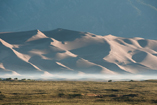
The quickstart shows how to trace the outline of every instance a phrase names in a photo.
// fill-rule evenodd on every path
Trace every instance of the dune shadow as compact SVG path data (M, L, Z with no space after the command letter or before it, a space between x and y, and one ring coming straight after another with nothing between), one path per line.
M85 36L85 32L81 32L75 31L64 29L59 28L51 31L44 31L43 33L47 36L55 39L62 42L63 43L65 41L72 41L76 39L77 38L82 38L80 37Z
M110 50L110 45L107 43L101 43L97 44L93 44L76 49L72 50L71 51L71 52L77 55L82 58L89 60L102 59L109 54L109 53L111 49Z
M124 42L130 44L134 44L128 39L123 39Z
M9 69L14 71L20 74L28 74L32 73L37 74L42 74L41 71L39 71L33 66L27 62L26 62L19 58L15 55L14 56L13 54L9 56L3 60L3 64L6 69Z
M0 34L0 38L7 42L11 44L24 44L22 43L28 40L28 39L34 35L36 35L38 31L37 30L34 30L30 31L16 32L6 33Z
M148 53L141 51L139 51L133 55L132 58L134 60L137 62L141 62L146 58L147 54Z
M1 68L0 69L0 76L7 74L12 74L12 71L8 71Z
M148 45L148 41L146 40L138 40L138 44L139 43L141 47L146 47Z
M43 59L39 56L34 56L28 61L30 62L37 66L38 67L42 70L46 71L50 73L68 73L72 72L72 73L75 71L72 71L62 66L57 64L55 60L51 60Z
M26 53L32 50L40 50L51 49L51 47L55 47L49 44L53 41L52 40L48 38L44 38L42 39L41 39L29 42L25 43L24 45L19 47L20 48L14 48L15 50L22 53Z
M98 66L94 65L92 66L87 68L83 68L83 66L81 69L81 67L77 69L79 71L84 72L82 73L93 74L100 74L102 70L102 68Z
M94 61L90 61L96 64L100 65L112 71L123 74L128 74L129 73L130 75L130 72L128 72L120 68L120 67L113 63L108 62L105 60L92 60Z

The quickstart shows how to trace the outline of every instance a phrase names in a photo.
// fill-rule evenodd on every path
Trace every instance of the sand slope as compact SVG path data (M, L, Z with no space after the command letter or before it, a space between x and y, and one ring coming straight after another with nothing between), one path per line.
M40 74L44 75L48 74L52 76L51 74L67 74L65 73L73 74L77 74L81 73L86 74L146 74L157 73L157 40L152 40L135 37L136 38L126 38L118 37L111 35L101 36L86 32L81 32L68 30L59 28L55 30L42 32L38 30L29 31L25 32L20 32L0 33L0 74L16 73L20 75L25 74Z

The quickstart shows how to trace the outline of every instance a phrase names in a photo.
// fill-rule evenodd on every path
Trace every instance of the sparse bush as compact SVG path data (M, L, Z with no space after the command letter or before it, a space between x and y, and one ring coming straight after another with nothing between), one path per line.
M79 98L83 95L80 94L69 94L69 98L72 98L79 97Z
M8 81L12 80L12 78L6 78L6 81Z
M65 95L64 93L59 93L58 96L61 97Z
M18 78L14 78L14 80L18 80Z
M27 80L24 78L25 79L20 79L23 81Z
M108 82L112 82L112 80L108 80Z

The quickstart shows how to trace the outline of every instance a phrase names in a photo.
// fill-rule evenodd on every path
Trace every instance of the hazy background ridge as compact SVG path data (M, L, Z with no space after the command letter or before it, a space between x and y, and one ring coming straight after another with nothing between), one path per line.
M106 35L110 34L123 37L140 37L152 39L156 39L157 29L157 0L0 0L0 32L20 31L24 31L38 29L42 31L51 30L58 28L58 27L73 30L84 31L91 32L95 34Z

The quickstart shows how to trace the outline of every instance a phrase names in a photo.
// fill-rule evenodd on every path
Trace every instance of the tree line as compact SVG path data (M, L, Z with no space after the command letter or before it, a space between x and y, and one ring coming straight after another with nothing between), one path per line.
M28 79L22 78L24 79L12 78L3 78L5 79L0 78L0 81L30 81L32 79Z

